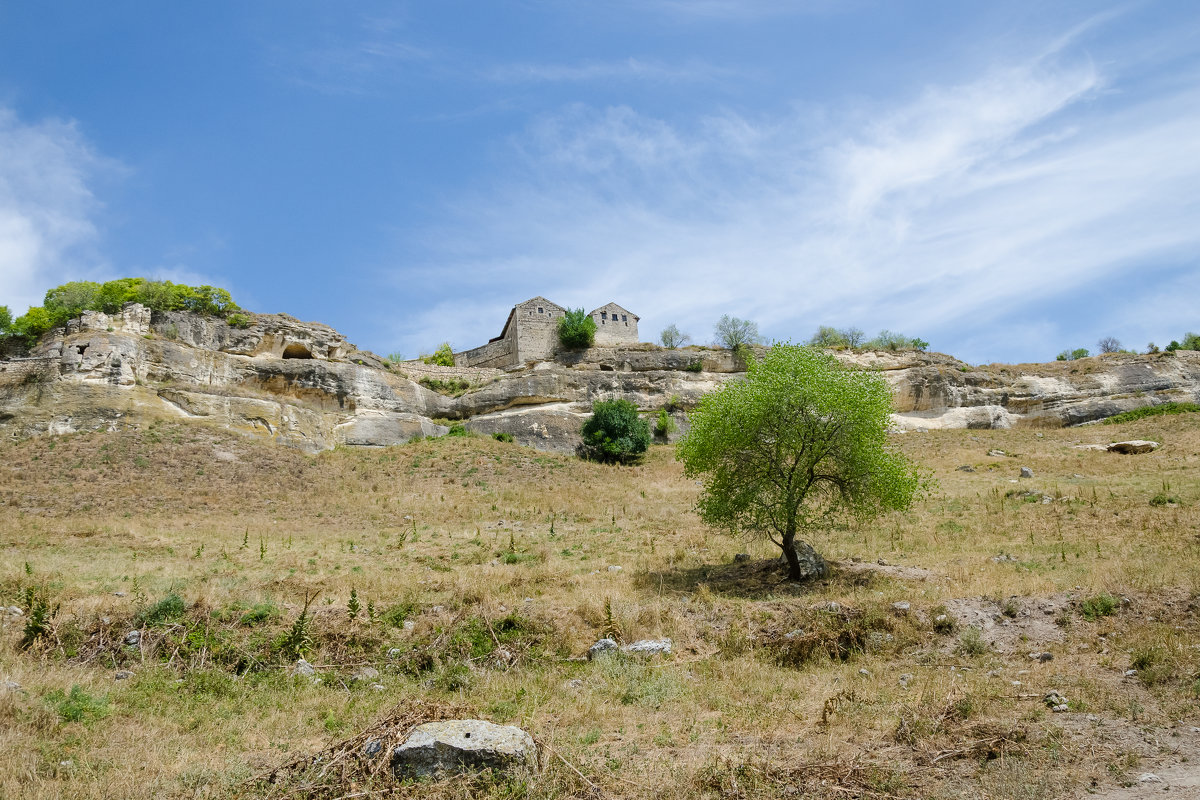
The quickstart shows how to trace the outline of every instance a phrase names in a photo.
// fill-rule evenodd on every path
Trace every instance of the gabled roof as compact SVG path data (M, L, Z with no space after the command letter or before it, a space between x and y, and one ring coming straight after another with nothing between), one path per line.
M513 306L510 312L500 335L489 341L497 341L506 337L510 327L514 320L517 309L524 306L537 305L543 308L565 313L565 308L541 296L536 296Z
M641 318L614 302L611 302L588 312L588 316L593 316L598 313L603 312L613 313L614 312L623 313L633 318L635 321Z

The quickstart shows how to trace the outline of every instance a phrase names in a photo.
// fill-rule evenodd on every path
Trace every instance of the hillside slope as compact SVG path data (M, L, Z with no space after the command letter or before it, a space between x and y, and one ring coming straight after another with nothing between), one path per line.
M510 433L522 444L563 453L575 450L579 426L595 400L621 397L649 413L665 407L683 428L686 409L741 369L729 351L701 348L666 350L649 345L593 349L510 370L437 367L414 362L394 364L355 347L333 328L280 315L254 315L248 328L235 328L217 319L179 312L158 313L132 303L114 317L93 311L45 337L27 358L0 360L0 432L14 437L116 428L162 417L204 420L314 452L342 445L373 447L403 443L415 437L444 435L455 420L476 433ZM1165 402L1200 400L1200 353L1182 351L1145 356L1119 354L1052 364L972 367L940 353L839 353L844 361L883 371L896 392L897 428L1002 428L1026 425L1056 427L1083 423L1141 406Z

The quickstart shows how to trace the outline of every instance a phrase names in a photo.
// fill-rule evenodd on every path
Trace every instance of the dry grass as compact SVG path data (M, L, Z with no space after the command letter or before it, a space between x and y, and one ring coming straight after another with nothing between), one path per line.
M23 688L0 691L0 797L316 796L302 784L247 785L254 776L347 741L402 709L410 722L447 705L471 708L484 718L523 725L544 744L544 774L530 786L493 779L400 788L414 796L613 797L1050 797L1118 783L1183 743L1173 735L1196 723L1200 657L1194 611L1200 568L1200 422L1182 414L1105 427L1045 431L947 431L897 436L897 444L936 475L939 489L912 513L823 532L814 544L839 564L829 581L800 587L783 582L769 545L735 541L703 528L689 510L698 487L684 479L669 447L655 447L643 467L612 468L478 438L445 439L380 450L335 451L314 457L203 427L166 421L140 430L5 443L0 448L0 603L24 606L30 588L59 611L31 649L19 650L27 616L0 615L0 678ZM669 636L677 649L668 660L578 660L610 624L628 640ZM319 669L319 683L291 676L287 641L307 598L312 598L305 654ZM1128 438L1164 441L1156 453L1125 457L1073 447ZM346 795L387 787L361 771L339 783ZM1072 713L1052 715L1040 698L1053 688L1069 697ZM379 670L378 678L352 679L364 665ZM143 632L138 646L121 643L133 628ZM347 610L352 588L361 608L353 620ZM158 605L173 593L183 610ZM1037 477L1015 481L1022 465ZM136 676L114 682L118 668Z

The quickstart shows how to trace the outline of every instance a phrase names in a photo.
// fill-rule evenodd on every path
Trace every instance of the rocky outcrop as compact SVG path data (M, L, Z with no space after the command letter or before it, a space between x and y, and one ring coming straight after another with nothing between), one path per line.
M245 328L183 312L157 313L132 303L116 316L91 312L43 339L27 357L0 360L0 434L17 437L115 428L160 416L203 420L314 452L341 445L373 447L403 443L415 437L444 435L455 422L479 434L509 433L522 445L569 453L578 445L578 429L597 399L627 398L648 414L667 408L680 431L686 430L686 410L726 380L736 379L743 366L729 351L704 348L666 350L649 345L599 348L564 355L558 360L502 370L396 365L355 347L334 329L283 315L253 315ZM842 361L881 371L894 388L897 429L1077 425L1148 404L1200 400L1200 353L1181 351L1147 356L1115 354L1075 361L1035 365L971 367L943 354L839 352ZM466 381L470 388L456 398L434 390L449 380Z

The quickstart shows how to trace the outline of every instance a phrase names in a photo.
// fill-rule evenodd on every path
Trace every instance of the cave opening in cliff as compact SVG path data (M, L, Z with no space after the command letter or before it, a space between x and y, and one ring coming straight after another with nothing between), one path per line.
M282 354L283 359L313 359L312 353L305 345L297 343L293 343L286 346Z

